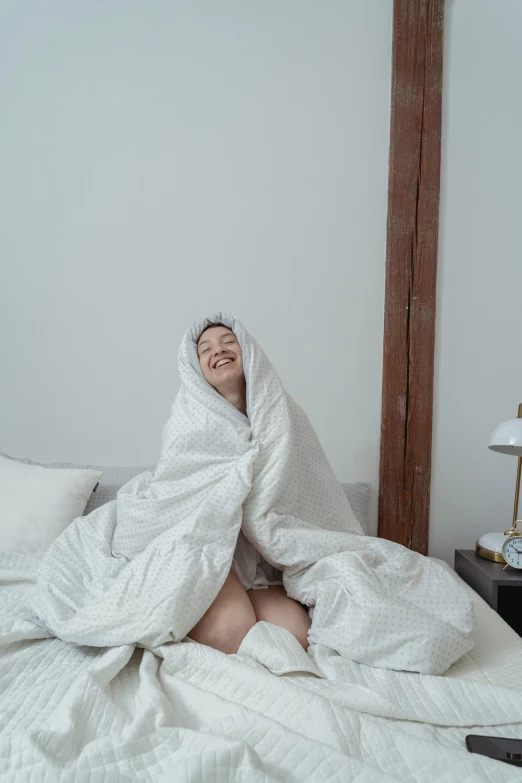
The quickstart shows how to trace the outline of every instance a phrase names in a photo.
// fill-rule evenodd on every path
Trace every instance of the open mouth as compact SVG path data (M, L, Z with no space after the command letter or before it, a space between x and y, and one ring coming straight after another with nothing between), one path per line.
M221 367L231 363L235 360L228 357L220 360L215 364L214 369L218 369Z

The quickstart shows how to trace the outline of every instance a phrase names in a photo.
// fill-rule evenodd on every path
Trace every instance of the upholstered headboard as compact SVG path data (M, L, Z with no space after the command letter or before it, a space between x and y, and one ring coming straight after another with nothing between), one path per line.
M26 458L22 459L15 458L1 452L1 456L30 464L44 465L44 467L69 469L86 468L101 471L103 474L98 486L91 496L83 514L87 514L96 508L116 498L117 491L135 476L148 470L154 470L156 466L140 467L109 467L105 466L67 463L39 463ZM341 484L356 517L366 534L367 530L367 521L370 490L371 484L358 482L356 483L345 483Z

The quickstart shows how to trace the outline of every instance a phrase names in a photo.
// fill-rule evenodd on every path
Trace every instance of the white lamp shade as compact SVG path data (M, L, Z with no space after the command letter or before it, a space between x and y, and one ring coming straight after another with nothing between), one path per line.
M490 438L488 448L496 452L517 456L522 456L522 418L514 418L506 421L499 425L493 432Z

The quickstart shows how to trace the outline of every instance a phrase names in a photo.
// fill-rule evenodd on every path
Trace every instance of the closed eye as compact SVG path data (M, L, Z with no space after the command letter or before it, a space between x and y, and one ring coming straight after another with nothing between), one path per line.
M232 338L222 342L224 343L222 344L227 345L237 343L237 339ZM207 347L206 349L200 350L199 355L200 356L204 354L210 350L210 347Z

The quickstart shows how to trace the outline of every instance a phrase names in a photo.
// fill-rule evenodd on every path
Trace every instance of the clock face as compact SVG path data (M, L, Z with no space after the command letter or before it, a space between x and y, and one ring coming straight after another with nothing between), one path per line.
M506 540L503 546L503 556L507 563L511 566L518 569L522 569L522 536L515 536Z

